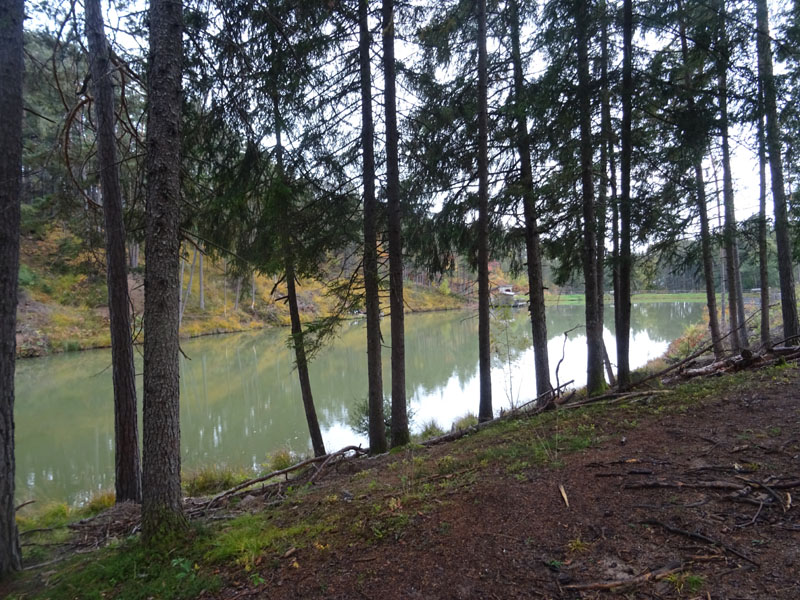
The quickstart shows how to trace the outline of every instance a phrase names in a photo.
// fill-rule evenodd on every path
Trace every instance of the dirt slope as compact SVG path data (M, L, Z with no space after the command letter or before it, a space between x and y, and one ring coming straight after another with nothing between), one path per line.
M506 598L800 598L800 486L800 379L795 368L753 374L747 382L728 386L719 394L697 402L651 409L623 408L606 417L600 409L589 414L599 443L584 451L563 455L547 465L517 467L507 461L481 465L461 483L410 515L401 527L384 526L383 534L360 535L357 527L337 530L331 549L310 548L291 553L261 572L264 584L236 586L236 575L217 597L429 599ZM341 523L388 522L380 505L397 492L357 494L347 507L351 517ZM484 444L500 444L496 436L473 440L456 448L435 448L425 460L460 460ZM319 495L347 497L358 475L327 479ZM654 572L657 580L607 590L570 588L576 585L605 585ZM521 428L513 435L536 436L537 432ZM386 456L382 470L398 459ZM558 487L563 486L569 507Z

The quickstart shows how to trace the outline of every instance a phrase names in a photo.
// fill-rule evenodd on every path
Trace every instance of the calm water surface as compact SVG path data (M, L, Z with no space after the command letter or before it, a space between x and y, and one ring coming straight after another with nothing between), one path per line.
M285 331L269 331L208 337L181 342L188 359L181 357L181 413L183 464L185 470L216 464L259 469L273 451L285 448L301 455L311 452L300 394ZM113 408L109 350L99 350L22 360L17 363L16 440L17 500L83 502L96 490L113 489ZM416 430L433 419L446 430L456 418L478 409L477 319L474 313L451 312L407 315L406 320L407 389ZM315 402L327 450L331 451L348 444L367 442L350 428L352 410L367 394L365 324L357 321L345 326L338 340L320 353L310 368ZM493 363L492 380L495 412L536 396L528 312L515 311L493 322ZM631 360L634 368L663 353L671 341L681 335L686 326L702 319L703 304L667 303L633 306ZM574 378L576 386L585 383L585 338L578 328L564 341L564 332L583 322L583 306L548 307L549 352L554 384L556 365L564 353L558 376L562 383ZM384 353L384 389L390 393L389 348ZM605 329L606 344L613 363L615 359L613 330ZM389 326L385 321L383 328L388 345ZM606 322L613 323L613 313L606 311Z

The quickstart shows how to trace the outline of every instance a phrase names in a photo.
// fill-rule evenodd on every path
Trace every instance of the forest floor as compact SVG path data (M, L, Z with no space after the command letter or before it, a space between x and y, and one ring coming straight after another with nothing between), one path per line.
M621 402L599 403L506 420L452 442L428 447L415 446L372 459L354 457L322 470L313 483L288 482L224 502L196 523L188 539L161 551L145 548L136 536L114 540L110 546L26 573L4 591L12 598L213 598L223 600L247 598L357 598L404 599L609 598L798 599L800 593L800 372L793 364L692 381ZM129 524L114 508L102 526L107 537L115 521ZM91 538L77 526L72 539Z

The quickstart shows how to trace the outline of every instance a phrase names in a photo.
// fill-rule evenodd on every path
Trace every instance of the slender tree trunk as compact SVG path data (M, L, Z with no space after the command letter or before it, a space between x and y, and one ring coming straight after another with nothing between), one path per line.
M234 312L238 311L241 293L242 275L236 277L235 284L235 296L233 310Z
M255 271L251 275L251 312L255 312L256 296L256 286Z
M632 0L624 0L623 9L623 71L622 96L621 165L620 232L619 305L618 313L619 318L616 329L618 375L618 384L620 389L626 389L631 383L630 362L631 286L632 259L631 246L631 186L632 140L632 101L633 91L632 68L632 39L633 33Z
M386 170L387 182L386 186L387 202L390 290L391 352L391 381L392 393L391 426L391 444L393 448L410 443L410 436L408 422L405 374L404 305L403 294L403 266L398 141L396 105L396 73L394 43L394 0L383 0L382 6L383 28L382 27L386 137Z
M163 538L187 526L181 503L181 462L179 398L179 344L178 329L180 294L178 274L180 255L179 231L180 219L181 111L182 31L182 0L150 0L150 54L148 82L147 176L145 296L144 388L143 417L142 530L145 539Z
M600 319L597 280L596 210L594 198L593 171L593 155L591 133L591 97L588 51L589 37L589 21L588 8L584 2L577 2L575 17L577 31L578 109L579 113L582 198L584 235L583 240L583 264L585 288L585 309L587 340L587 393L592 395L602 391L605 387L603 364L603 349L602 324Z
M289 227L283 227L282 232L282 242L284 258L284 268L287 285L287 298L290 314L292 344L295 354L295 359L303 404L310 435L315 456L324 456L326 452L315 408L312 391L304 342L304 334L301 322L296 290L296 276ZM276 147L276 162L280 178L285 177L282 140L282 121L278 95L274 95L272 100L275 125ZM288 197L283 199L284 222L291 222L289 215L289 205L292 199Z
M701 249L709 318L709 325L715 357L719 358L725 353L722 345L717 311L713 262L704 178L702 167L702 150L693 148L694 156L694 172L695 194L701 228ZM684 76L687 110L693 113L696 109L693 95L694 91L691 73L687 69ZM682 57L684 64L688 67L689 62L685 20L681 13L679 28L680 32ZM682 14L682 1L678 1L678 9Z
M535 202L533 190L532 163L529 134L523 99L524 87L523 69L520 46L520 22L518 0L510 0L509 5L511 25L510 30L512 48L511 52L514 74L514 88L518 150L520 157L527 266L529 289L529 309L531 321L537 396L541 396L552 390L547 343L546 315L542 269L542 260Z
M105 32L100 0L85 0L86 32L90 57L91 78L97 127L98 164L102 189L105 228L108 297L112 359L112 377L114 393L115 442L115 489L117 502L129 501L141 502L141 476L138 437L138 422L133 345L131 336L130 307L126 262L126 235L116 149L114 97L111 65Z
M193 276L197 259L198 253L196 245L193 252L192 264L191 262L189 281L180 304L179 321L179 329L182 322L183 316L189 299L193 281Z
M16 317L18 294L21 177L22 172L23 60L23 29L24 9L22 0L8 0L0 4L0 114L0 213L0 580L9 573L21 569L21 554L15 517L14 386L16 347Z
M477 35L478 57L478 173L479 180L478 203L478 284L479 306L478 310L479 326L479 380L480 384L479 421L486 421L493 418L491 383L490 299L488 262L489 262L488 155L488 72L486 6L486 0L477 0L478 31Z
M764 108L762 83L759 77L758 84L758 118L757 127L759 166L759 221L758 232L760 303L761 312L760 319L760 342L767 347L770 343L770 305L767 241L767 227L766 204L767 187L766 180L766 153L764 123Z
M364 201L364 257L363 264L367 329L369 431L370 454L378 454L386 451L386 440L383 410L379 285L377 247L377 203L375 192L374 128L373 121L370 59L371 37L368 18L368 0L359 0L359 51L361 98Z
M129 244L128 252L129 258L129 265L131 270L137 269L139 265L139 243L134 241Z
M786 202L775 86L769 33L767 0L756 0L758 36L758 69L763 88L766 123L766 142L770 166L774 211L775 230L778 253L778 267L780 284L784 337L788 338L800 335L797 306L792 265L792 251L788 225L787 202Z
M199 299L199 307L201 311L205 310L204 278L204 257L201 251L199 258Z
M732 174L731 167L728 125L728 83L729 51L725 20L726 16L725 0L719 0L719 42L716 59L718 72L719 124L722 150L723 196L725 211L724 242L725 246L731 330L735 332L731 337L735 352L748 346L748 339L744 316L743 297L738 266L738 250Z

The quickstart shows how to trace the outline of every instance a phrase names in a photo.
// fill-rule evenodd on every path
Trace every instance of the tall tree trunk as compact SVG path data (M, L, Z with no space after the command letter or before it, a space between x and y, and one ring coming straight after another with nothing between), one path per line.
M363 179L364 189L364 257L363 264L367 329L369 432L370 454L378 454L386 451L386 440L383 410L379 285L377 247L377 202L375 193L374 125L373 120L370 58L371 38L369 27L368 0L359 0L359 50L362 126Z
M541 396L552 390L547 343L546 315L542 269L542 260L537 220L537 214L533 189L532 162L527 120L525 116L524 89L524 80L520 44L520 21L518 0L509 0L510 17L511 53L514 75L514 89L517 133L517 146L520 157L527 266L529 289L529 308L531 321L537 396Z
M255 271L251 275L251 312L255 312L256 298L256 286Z
M15 516L14 387L16 340L16 314L18 299L19 252L23 100L22 96L23 66L23 29L24 9L22 0L8 0L0 4L0 86L0 276L0 578L4 578L9 572L21 570L21 554Z
M201 251L199 258L199 282L198 280L199 288L199 307L201 311L205 311L205 304L204 281L204 256Z
M134 241L129 244L128 252L129 258L129 265L131 270L138 268L139 264L139 243Z
M97 127L98 164L103 197L103 209L105 220L106 261L112 359L112 376L114 395L115 448L115 489L117 502L129 501L141 502L141 476L138 437L138 425L134 359L130 319L130 301L127 279L126 256L126 235L116 149L114 97L112 75L113 70L106 38L100 0L85 0L86 32L90 57L91 78Z
M304 410L315 456L324 456L326 452L315 408L312 391L304 342L304 334L301 322L296 290L296 276L289 227L282 227L282 241L284 259L284 268L287 285L287 298L290 314L292 344L295 354L295 359ZM285 178L282 139L282 121L278 94L272 97L275 126L276 146L276 161L280 179ZM289 206L292 199L286 196L283 200L284 223L290 223ZM287 186L282 187L288 191Z
M396 72L394 42L394 0L383 0L382 7L383 26L382 30L386 135L386 154L388 241L390 288L391 356L391 380L392 398L391 421L391 445L396 448L410 442L405 379L405 355L402 242L398 143L396 104Z
M178 329L180 294L178 274L180 255L179 231L180 219L181 112L182 30L182 0L150 0L150 55L148 81L147 174L145 300L144 323L145 328L144 359L142 511L142 529L145 539L162 538L186 527L187 523L182 511L179 395L179 344Z
M694 148L694 173L695 195L701 227L701 249L709 318L709 325L715 357L720 358L724 353L721 338L717 311L713 262L704 178L702 167L702 149ZM679 24L682 59L684 64L687 68L684 77L687 111L695 112L694 88L691 74L688 69L689 61L685 19L681 0L678 0L678 9L681 14Z
M760 304L761 313L760 318L760 341L766 348L770 343L770 312L769 305L770 301L768 267L766 199L767 192L766 175L766 153L764 123L764 108L762 80L758 79L758 118L757 127L759 166L759 219L758 232L759 266Z
M719 0L719 42L716 55L719 105L719 124L722 152L723 188L723 200L725 212L724 238L728 287L730 320L732 333L732 342L735 352L748 346L748 339L744 316L743 296L741 286L741 279L738 267L738 251L733 184L729 143L728 90L729 47L726 29L726 15L725 0Z
M189 281L180 304L179 317L179 329L182 322L183 316L189 299L193 281L193 276L197 259L198 253L196 245L193 252L192 264L191 262Z
M596 214L594 196L593 173L593 155L591 133L591 87L588 55L589 33L589 19L588 8L585 2L575 2L575 20L576 24L578 85L577 89L580 133L580 149L583 221L584 232L583 241L583 263L586 304L585 310L587 341L587 391L589 395L596 394L604 389L602 324L600 320L597 275Z
M631 249L631 185L632 151L632 101L633 91L632 68L632 39L633 33L632 0L624 0L623 11L623 68L622 97L621 164L620 233L619 288L619 307L618 311L619 321L616 325L618 376L619 389L626 389L631 384L630 361L631 289L632 256Z
M775 230L778 253L778 267L780 284L784 337L789 338L800 335L800 328L792 267L792 251L788 228L788 219L782 162L780 135L777 110L776 91L773 73L772 54L770 45L767 0L756 0L758 36L758 69L763 88L766 123L766 142L769 158L774 209Z
M238 311L241 292L242 276L240 275L236 277L235 284L235 296L233 310L234 312Z
M478 310L479 326L479 382L480 388L479 411L479 422L493 419L491 383L490 299L489 278L489 246L488 171L488 64L487 47L486 0L478 0L477 5L478 29L477 36L478 58L478 174L479 180L478 203L478 284L479 306Z

